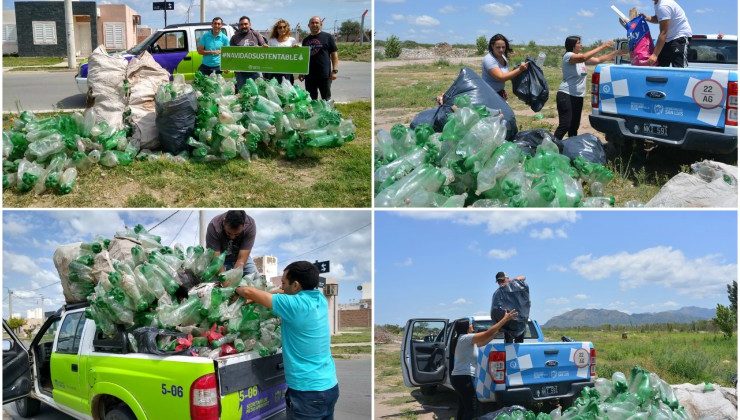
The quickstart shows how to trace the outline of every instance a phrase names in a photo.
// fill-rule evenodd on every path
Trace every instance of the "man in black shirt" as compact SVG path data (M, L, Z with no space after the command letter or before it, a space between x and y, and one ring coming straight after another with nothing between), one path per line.
M322 27L322 21L320 17L314 16L309 21L308 25L311 33L303 39L302 45L310 47L310 55L309 72L306 76L300 75L299 79L305 82L305 87L312 99L317 99L319 91L321 94L321 98L328 101L331 97L331 82L336 79L339 61L336 44L333 36L328 33L321 31Z
M244 210L231 210L214 217L208 225L206 239L206 246L216 251L216 256L226 252L226 257L224 265L225 270L242 267L244 276L258 271L250 255L253 247L256 235L256 224L253 218L247 215Z

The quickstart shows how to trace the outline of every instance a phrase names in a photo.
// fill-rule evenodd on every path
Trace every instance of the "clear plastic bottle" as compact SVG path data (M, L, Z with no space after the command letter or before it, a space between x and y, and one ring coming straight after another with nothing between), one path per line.
M542 51L540 51L535 61L536 66L542 68L544 65L546 58L546 53Z

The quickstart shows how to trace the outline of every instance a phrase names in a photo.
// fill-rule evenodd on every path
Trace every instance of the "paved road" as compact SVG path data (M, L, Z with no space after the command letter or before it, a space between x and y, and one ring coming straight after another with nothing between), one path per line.
M19 101L21 110L30 110L79 109L85 107L85 97L78 92L74 79L76 71L44 71L38 72L14 71L12 72L3 72L3 111L16 111L16 101ZM333 83L332 95L334 100L338 102L346 102L358 100L370 100L371 94L371 66L369 62L341 62L338 77Z
M337 373L340 384L340 397L335 409L335 417L339 419L356 420L366 420L371 418L371 358L352 360L336 360ZM35 420L73 420L74 418L58 411L42 403L41 413L30 419ZM3 405L3 420L22 420L15 409L15 404ZM286 418L284 414L273 418L277 420L282 420Z

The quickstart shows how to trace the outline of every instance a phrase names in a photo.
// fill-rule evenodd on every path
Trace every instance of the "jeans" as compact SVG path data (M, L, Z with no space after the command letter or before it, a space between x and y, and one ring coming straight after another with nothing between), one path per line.
M235 83L236 92L238 93L241 88L245 83L247 79L256 79L262 76L257 72L235 72L236 85Z
M473 377L468 375L451 375L450 378L451 383L458 395L458 408L455 420L471 420L476 416L477 406L477 401L476 392L473 385Z
M584 98L570 95L564 92L558 91L556 97L556 102L559 120L559 124L554 134L557 139L562 140L567 131L569 137L576 136L580 124Z
M299 391L288 388L285 395L287 410L287 418L294 420L313 419L330 420L334 420L334 408L339 396L338 384L333 387L324 391Z
M202 72L204 75L208 76L214 72L217 74L222 74L222 72L219 65L214 67L205 65L206 64L201 64L198 69L198 71Z
M311 77L308 74L305 79L305 88L308 92L313 100L317 99L320 91L321 97L323 100L327 100L331 99L331 86L332 82L331 78L319 78Z
M250 256L247 261L243 267L243 275L251 274L257 272L257 268L253 261L252 257ZM236 260L229 260L227 259L224 263L224 270L227 271L233 268L235 264Z

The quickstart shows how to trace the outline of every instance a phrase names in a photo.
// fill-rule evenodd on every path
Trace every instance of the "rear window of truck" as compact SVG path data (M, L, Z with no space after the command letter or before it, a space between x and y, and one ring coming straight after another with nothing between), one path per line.
M689 62L700 63L727 64L738 64L737 56L738 46L738 42L733 40L700 39L692 38L689 44L687 56Z

